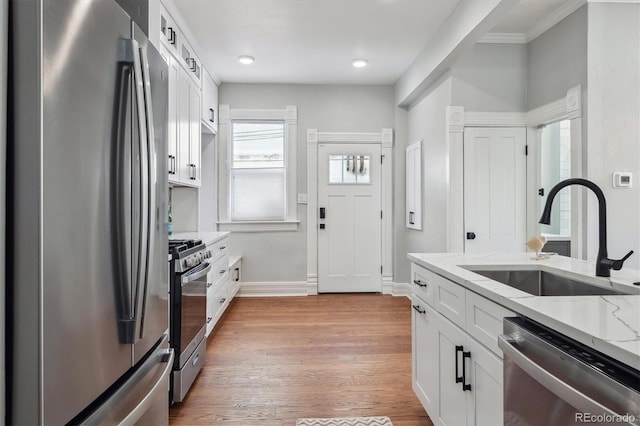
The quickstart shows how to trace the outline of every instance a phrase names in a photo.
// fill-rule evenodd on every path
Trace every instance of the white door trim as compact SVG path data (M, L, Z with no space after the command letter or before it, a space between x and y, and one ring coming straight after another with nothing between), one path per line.
M381 239L381 258L383 270L382 277L382 285L383 293L390 294L393 286L392 251L392 222L393 148L393 129L381 129L381 133L363 132L319 132L315 129L307 129L307 192L308 196L307 215L307 294L312 295L317 294L318 265L317 237L318 227L318 172L317 168L318 154L318 143L380 143L383 157L384 158L381 169L381 202L383 213Z
M449 168L449 184L447 196L447 251L457 253L464 252L463 138L464 127L527 127L527 142L536 140L537 130L539 126L563 119L571 119L571 151L572 177L583 177L581 85L569 88L565 97L525 113L517 112L487 112L467 111L461 106L450 106L446 108L447 136L447 143L450 161ZM573 257L586 258L586 209L581 191L574 188L572 192L572 206L577 206L572 212L572 234L571 251ZM527 218L535 218L539 209L539 200L536 195L537 167L536 149L530 149L527 161ZM527 235L535 235L539 233L539 228L533 220L527 219Z

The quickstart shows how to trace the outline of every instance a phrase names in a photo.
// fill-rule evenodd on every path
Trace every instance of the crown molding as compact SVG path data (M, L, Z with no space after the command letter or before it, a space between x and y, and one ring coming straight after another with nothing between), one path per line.
M481 37L478 43L491 44L527 44L527 38L525 34L521 33L487 33Z

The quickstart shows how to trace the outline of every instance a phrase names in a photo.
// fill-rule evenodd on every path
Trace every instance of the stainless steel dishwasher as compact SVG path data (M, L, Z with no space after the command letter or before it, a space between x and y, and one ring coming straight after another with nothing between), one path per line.
M640 372L537 323L524 318L505 318L503 325L504 334L500 336L498 344L504 355L504 425L577 425L581 424L600 425L640 425Z

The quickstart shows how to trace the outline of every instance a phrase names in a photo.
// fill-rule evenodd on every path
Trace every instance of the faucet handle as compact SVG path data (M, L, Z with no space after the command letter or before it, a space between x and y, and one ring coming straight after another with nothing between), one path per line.
M623 264L634 252L635 251L631 250L621 259L617 260L611 260L610 267L614 270L619 270L622 268Z

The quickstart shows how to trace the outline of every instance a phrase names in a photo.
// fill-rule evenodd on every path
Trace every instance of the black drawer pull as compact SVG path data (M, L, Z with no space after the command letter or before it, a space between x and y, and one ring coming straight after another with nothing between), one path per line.
M426 312L426 310L420 310L420 309L419 305L412 305L412 308L418 312L420 314L425 314Z
M463 372L463 376L459 376L459 367L458 358L459 360L458 354L459 352L463 352L463 346L461 345L456 345L455 348L455 382L458 383L463 383L464 369ZM464 367L464 360L463 362L463 369Z
M423 283L419 280L414 280L413 283L421 287L427 287L427 284L425 283Z
M469 351L465 351L467 352L463 352L462 367L462 385L463 391L471 391L471 384L467 384L466 381L466 367L465 369L466 364L465 359L467 358L471 359L471 355Z
M211 322L212 321L212 317L207 317L207 322L206 320L207 324Z

